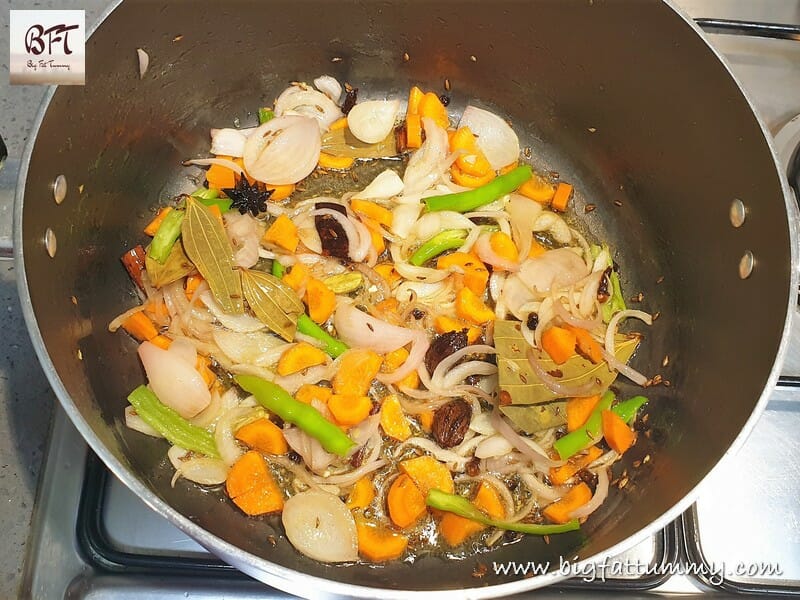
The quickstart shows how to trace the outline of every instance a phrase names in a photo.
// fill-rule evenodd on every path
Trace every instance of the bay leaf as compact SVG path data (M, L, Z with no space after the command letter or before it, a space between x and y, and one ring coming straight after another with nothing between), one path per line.
M185 252L207 282L215 298L225 312L231 314L240 314L244 312L241 277L238 271L234 269L233 250L223 225L210 209L189 195L186 199L186 215L183 221L181 232Z
M374 144L370 144L360 141L350 132L349 127L326 132L322 138L321 151L334 156L358 159L374 159L395 157L400 154L397 150L394 130L383 140Z
M510 393L512 405L528 405L548 402L560 398L541 382L531 368L526 356L528 345L521 333L520 328L523 324L516 321L497 320L495 324L494 341L498 354L498 373L499 389ZM542 366L546 371L559 370L563 375L558 381L571 386L579 386L593 380L599 380L599 389L604 390L617 378L617 372L609 369L605 362L596 364L577 354L561 365L556 365L543 350L535 350ZM615 355L621 362L627 362L636 350L639 342L639 337L630 337L618 333L615 337Z
M535 405L512 405L500 407L501 412L518 428L526 433L531 434L547 429L560 426L566 422L566 401L554 401Z
M145 260L146 269L150 283L157 289L179 280L195 270L195 266L185 254L182 243L179 239L173 246L166 260L163 265L159 262L153 259L148 255Z
M306 311L302 302L293 289L271 274L252 270L244 270L241 277L243 292L248 303L255 316L260 320L272 331L288 341L292 341L296 330L297 318Z

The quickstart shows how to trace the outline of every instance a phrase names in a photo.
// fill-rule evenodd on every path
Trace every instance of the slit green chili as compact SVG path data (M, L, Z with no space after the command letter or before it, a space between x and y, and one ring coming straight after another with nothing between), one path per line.
M448 250L459 248L462 246L467 236L467 230L445 230L435 235L420 246L410 257L409 262L415 266L421 266L431 259L439 255Z
M332 336L305 314L298 316L297 325L297 331L321 341L325 344L325 352L334 358L337 357L350 348L345 343Z
M638 395L640 396L635 396L614 406L611 410L616 414L624 421L629 424L635 417L638 411L644 404L648 402L648 398Z
M181 234L181 226L185 215L185 211L177 209L172 209L167 213L159 227L150 244L147 252L149 257L161 264L165 263L174 245Z
M141 384L128 395L128 400L142 420L173 444L192 451L200 453L218 459L219 455L213 435L205 429L191 424L171 408L162 403L151 389Z
M277 259L273 259L271 270L271 274L275 277L281 279L285 273L285 268Z
M287 392L275 383L250 375L237 375L233 378L241 388L253 395L258 402L268 410L287 422L295 425L307 434L317 440L325 450L339 456L345 456L355 444L342 430L326 418L316 409L295 399Z
M556 534L579 530L580 526L577 519L573 519L563 524L537 524L496 520L488 517L468 500L460 495L447 493L434 488L429 490L426 499L426 505L436 509L446 511L491 527L535 535L547 535Z
M522 165L503 175L497 177L486 185L467 191L425 198L424 201L429 212L446 210L464 213L471 211L490 203L515 190L532 177L532 171L530 165Z
M220 198L218 189L211 188L200 188L190 195L199 200L199 202L208 207L216 205L222 214L230 210L233 201L229 198Z
M263 107L258 109L258 117L259 125L263 124L271 120L275 115L273 110L265 107Z

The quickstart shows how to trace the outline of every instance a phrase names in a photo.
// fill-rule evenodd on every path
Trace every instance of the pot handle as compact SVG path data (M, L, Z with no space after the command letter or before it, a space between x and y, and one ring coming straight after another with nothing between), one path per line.
M13 203L17 177L19 172L19 161L8 159L7 148L1 135L0 137L0 259L13 259Z

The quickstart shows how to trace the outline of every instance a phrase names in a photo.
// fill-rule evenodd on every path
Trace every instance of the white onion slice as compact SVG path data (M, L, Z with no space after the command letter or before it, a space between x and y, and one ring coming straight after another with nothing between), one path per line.
M414 152L409 160L403 177L404 187L404 195L410 195L425 191L436 183L450 164L448 160L448 137L446 131L428 117L423 117L422 122L426 137L421 147Z
M423 206L418 203L413 204L399 204L393 210L393 217L391 230L397 236L404 239L408 237L422 210Z
M334 314L334 325L340 339L353 348L360 348L369 349L379 353L388 353L405 346L419 337L419 331L393 325L372 316L358 309L353 304L340 303Z
M373 179L373 181L363 190L355 194L353 198L377 200L389 199L402 193L403 189L403 181L396 172L390 169L386 169Z
M223 461L215 458L187 456L190 452L178 446L172 446L168 452L169 459L176 471L176 475L172 483L179 477L183 477L195 483L202 485L220 485L226 481L228 473L228 468Z
M563 486L557 487L552 487L542 482L533 473L523 473L520 476L524 484L527 486L534 496L543 500L551 502L558 500L566 491Z
M246 333L263 330L267 327L259 320L252 316L245 313L238 315L232 315L225 313L220 305L215 299L211 291L201 293L200 298L207 308L224 327L233 331L241 333Z
M588 503L573 511L570 515L573 518L582 519L590 515L599 508L608 496L609 488L609 480L608 473L606 468L601 468L597 473L598 480L594 495Z
M519 263L510 261L498 255L492 248L490 242L491 234L485 233L480 235L474 245L474 248L478 256L484 263L488 263L495 267L502 269L509 272L517 272L520 268Z
M231 169L240 176L244 174L244 170L241 166L229 159L215 158L208 158L204 159L193 159L184 161L183 165L191 165L202 166L219 165Z
M394 265L396 271L406 279L419 282L434 283L447 278L451 273L447 270L442 270L425 267L419 267L412 265L404 260L401 255L400 245L393 242L390 246L390 252Z
M412 437L397 446L393 455L398 456L409 446L415 446L428 452L441 462L454 464L463 469L463 468L470 459L462 456L450 450L444 449L439 446L433 441L426 438L418 437Z
M134 407L129 405L124 409L125 420L126 426L134 430L152 437L160 438L164 437L143 420L135 411Z
M471 354L496 354L496 348L483 344L476 344L474 345L469 345L451 354L443 359L436 367L431 375L431 385L435 388L444 388L441 384L445 379L449 371L463 358Z
M326 451L322 446L319 441L309 435L297 427L290 427L282 431L288 445L301 456L307 467L311 470L319 473L327 469L336 458L336 456Z
M224 220L226 232L234 250L234 264L245 269L250 268L258 262L260 242L265 229L264 223L248 213L244 214L234 210L225 213Z
M400 109L400 100L375 100L358 103L349 112L347 121L349 130L356 138L365 143L372 144L380 142L390 134L394 128L396 119Z
M197 360L197 351L194 345L190 341L185 338L179 338L172 341L167 351L183 360L190 365L195 365Z
M645 386L648 381L648 377L639 372L628 365L617 359L615 355L602 348L601 352L604 359L608 364L609 368L617 371L638 385Z
M305 178L315 169L319 159L321 148L321 139L317 120L307 117L286 115L274 118L260 126L247 139L243 153L244 164L248 174L259 181L275 185L294 184Z
M246 407L237 406L222 413L215 427L214 432L215 442L221 459L226 465L231 466L244 454L244 450L239 446L235 439L235 433L244 421L258 414L263 414L263 410Z
M474 456L481 459L503 456L511 452L514 448L507 439L499 434L496 434L484 439L475 449Z
M550 211L543 211L536 219L532 228L536 232L548 232L555 241L562 244L569 244L572 239L572 229L566 223L562 217Z
M342 87L337 79L329 75L323 75L314 79L313 83L316 88L330 98L333 102L337 102L342 93Z
M139 345L138 353L146 372L150 387L161 402L175 410L183 417L189 419L196 415L208 406L211 400L210 392L204 380L193 364L188 363L177 354L164 350L147 341Z
M603 356L610 368L614 369L638 385L644 386L647 382L648 378L631 367L616 358L615 353L614 338L617 332L619 324L623 319L630 318L636 318L641 320L648 325L652 325L652 316L644 311L628 309L616 313L610 320L607 328L605 340L605 347L603 351Z
M418 331L410 350L409 355L404 363L394 371L390 373L383 373L378 375L377 379L385 384L391 384L400 381L415 370L422 365L425 355L430 345L427 335L423 332Z
M516 432L513 428L503 417L498 409L494 409L490 416L492 424L497 432L501 435L518 451L540 468L548 468L561 465L564 461L554 461L547 457L542 451L538 451L533 448L531 440L526 439Z
M223 128L219 129L210 129L211 143L210 153L217 155L224 155L238 158L243 156L245 143L248 137L256 128L249 128L245 130L241 130L232 128Z
M533 238L532 234L533 232L532 227L539 215L543 211L542 205L523 196L516 194L511 194L508 202L506 206L506 211L509 215L513 239L517 246L521 257L528 257L532 244Z
M477 145L484 154L494 170L498 170L514 162L519 158L520 150L519 140L517 135L504 119L486 110L470 105L464 110L458 127L467 126L477 138Z
M560 298L553 300L553 307L555 314L568 324L591 331L601 324L602 320L602 316L599 310L593 319L586 319L574 316L563 304Z
M497 374L497 366L487 362L478 360L463 363L452 369L445 375L442 381L442 389L449 389L461 383L468 377L475 375L483 376Z
M319 91L299 86L292 86L283 91L275 103L275 113L278 118L284 116L294 115L306 117L312 119L317 123L319 131L327 131L331 124L343 116L341 110L330 97Z
M586 264L574 251L568 248L560 248L548 251L541 255L533 258L529 258L522 263L519 270L519 277L530 289L541 294L547 294L556 283L562 286L569 286L581 280L589 274Z
M437 211L422 215L416 222L410 232L410 236L417 242L423 242L428 240L437 234L445 230L461 229L466 230L472 230L477 226L467 217L457 212L451 211Z
M282 520L287 537L292 545L301 553L315 560L323 562L345 562L358 560L358 549L357 535L354 518L344 502L332 494L318 490L309 490L295 495L286 501L282 515Z
M235 363L242 363L265 367L269 367L275 364L288 346L284 341L263 331L258 331L242 333L216 327L212 332L214 341L223 353Z

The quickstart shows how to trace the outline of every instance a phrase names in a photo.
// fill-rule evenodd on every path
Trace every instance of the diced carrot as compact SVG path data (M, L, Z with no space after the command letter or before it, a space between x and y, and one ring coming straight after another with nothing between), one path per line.
M184 287L185 294L188 300L191 301L195 292L204 280L203 276L198 274L188 275L185 282Z
M401 347L394 351L386 354L384 357L383 370L389 373L393 372L403 365L410 354L405 348ZM419 384L419 377L416 371L413 371L395 384L400 387L406 387L416 389Z
M390 518L394 524L401 528L409 527L418 521L427 512L427 506L425 502L425 496L410 477L402 472L392 483L387 494L387 506Z
M365 396L338 394L333 394L330 398L327 404L328 408L338 424L350 427L358 424L368 417L372 409L372 402L369 397Z
M573 431L585 424L594 409L600 400L600 394L586 397L574 397L569 399L566 404L567 428L569 432Z
M303 384L294 395L295 399L306 404L311 404L314 399L326 405L334 392L331 388L310 384Z
M420 148L423 142L423 134L421 118L418 114L409 114L406 119L406 146L410 149L416 149Z
M518 193L527 197L543 205L549 205L553 199L555 193L555 189L553 185L537 174L533 174L531 178L521 185L517 190Z
M451 177L456 184L466 187L475 188L483 186L492 181L496 176L494 172L490 170L482 175L478 176L473 175L464 171L455 163L451 168Z
M161 321L169 316L169 313L166 304L162 298L156 301L150 299L144 306L144 312L157 322Z
M269 454L281 455L288 453L288 445L280 428L267 418L260 418L239 428L235 434L236 439L244 443L254 450Z
M166 216L172 209L171 207L165 207L161 209L157 214L144 229L144 233L149 236L155 236L161 224Z
M495 312L485 304L481 298L468 287L464 287L457 292L455 302L456 313L458 317L474 324L480 325L495 319Z
M610 410L605 410L601 412L602 418L602 428L604 437L609 446L618 453L622 454L632 446L636 438L636 434L619 415Z
M121 325L123 329L140 342L151 340L157 336L158 332L154 324L146 314L142 311L138 311L128 316Z
M374 269L387 283L390 287L394 285L397 281L400 281L401 277L395 270L393 264L389 263L382 263L375 266Z
M353 211L361 215L366 216L383 226L389 228L392 226L393 218L393 213L388 209L374 202L355 198L350 201L350 205Z
M372 562L383 562L396 559L403 555L408 545L408 538L381 525L369 522L362 518L355 518L359 555Z
M386 315L396 312L399 305L399 301L394 298L388 298L381 301L376 304L375 307L378 311Z
M399 465L400 470L409 475L425 497L428 491L433 488L449 493L453 493L454 485L451 473L444 464L440 462L433 457L428 455L421 456L401 461Z
M475 521L451 513L445 512L439 523L439 532L450 546L457 546L461 544L467 539L485 528L485 526ZM503 519L505 515L505 510L499 495L493 486L485 482L481 482L475 497L472 502L476 507L480 509L490 517L496 519Z
M284 504L283 494L271 474L264 458L256 451L248 451L230 469L226 482L226 490L236 505L244 512L249 515L258 515L281 511Z
M465 175L477 178L481 178L491 175L490 180L495 176L494 171L483 152L478 148L476 138L472 132L468 127L460 127L450 138L450 152L460 151L459 155L456 159L455 166Z
M302 263L297 262L284 274L282 281L292 288L296 292L305 287L311 277L310 271L308 267Z
M306 287L306 294L304 299L307 304L310 318L315 322L319 324L323 323L328 320L333 313L336 303L336 294L321 281L315 278L309 278Z
M351 349L341 355L339 367L332 380L332 386L335 394L358 396L366 396L373 382L379 371L383 361L380 355L370 350L362 349Z
M552 201L552 207L554 211L565 212L573 192L573 186L567 183L559 182L556 188Z
M263 238L264 241L274 244L290 252L295 252L299 243L299 239L298 230L295 224L285 214L280 214L265 232Z
M213 164L206 172L206 179L208 183L208 187L219 190L235 188L236 182L236 173L230 168L217 164Z
M347 117L341 117L332 123L329 127L329 131L335 131L348 128L348 122Z
M380 416L380 423L386 435L401 442L407 440L412 434L410 424L404 412L396 395L392 394L383 399Z
M418 418L420 426L424 431L429 432L431 431L434 416L434 412L430 410L426 410L418 414Z
M573 511L588 503L592 496L591 490L586 483L582 482L569 490L565 496L545 508L543 513L551 522L559 524L566 523L571 520L570 516Z
M214 384L217 378L213 371L210 369L211 362L208 357L198 354L195 367L198 371L209 389Z
M349 495L346 503L348 508L352 510L357 509L366 509L372 502L376 495L375 488L372 481L367 475L357 480L352 489Z
M207 207L210 213L224 226L224 222L221 210L218 204L213 204Z
M464 272L464 285L479 296L483 294L488 283L489 273L482 261L472 254L461 252L455 252L441 256L437 260L437 269L459 270Z
M418 112L421 117L427 117L432 119L441 127L445 129L449 128L449 117L446 109L437 95L432 92L427 92L419 102Z
M323 364L327 361L327 355L321 350L306 342L301 342L285 350L278 361L277 371L280 376L285 376L300 372L310 367Z
M598 342L592 337L588 330L578 327L570 325L565 325L565 328L570 329L576 336L576 344L577 350L580 354L588 359L595 364L599 364L603 359L602 348Z
M480 337L482 333L481 328L467 323L463 320L457 319L444 315L438 315L434 320L433 326L437 333L442 334L455 331L467 330L467 339L469 344L474 344Z
M354 158L347 156L335 156L321 151L318 162L319 167L328 169L343 170L351 168L355 162Z
M160 334L149 340L151 344L152 343L162 349L167 350L169 347L172 341L171 339L163 335Z
M500 257L515 263L519 261L519 253L515 244L510 236L502 231L491 233L490 240L490 247Z
M574 332L559 326L551 326L543 332L541 340L542 347L545 351L555 363L560 365L564 363L575 354L575 349L577 341Z
M528 257L533 258L543 255L548 249L535 239L533 239L531 244L531 248Z
M277 202L288 198L295 190L295 184L287 184L277 185L267 184L265 189L273 191L268 200Z
M376 251L377 255L379 255L383 253L386 247L383 232L379 224L375 221L367 217L362 217L362 221L369 232L372 244Z
M424 96L424 92L420 88L416 86L412 86L409 93L409 96L407 112L408 115L418 115L421 102Z
M549 477L551 485L559 486L564 484L581 470L599 458L602 454L602 450L596 446L591 446L587 449L586 453L572 457L566 464L556 467L551 467L549 471Z

